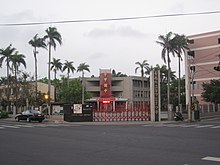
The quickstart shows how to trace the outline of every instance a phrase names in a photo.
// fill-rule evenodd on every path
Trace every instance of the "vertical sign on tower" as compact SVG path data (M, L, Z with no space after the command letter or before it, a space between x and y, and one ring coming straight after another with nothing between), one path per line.
M150 77L150 84L151 88L149 89L151 89L150 93L151 101L151 121L160 121L161 106L160 99L160 71L156 69L155 68L152 72L151 70Z
M112 79L111 70L109 69L101 69L100 72L100 98L110 98L112 93L111 88L111 83Z

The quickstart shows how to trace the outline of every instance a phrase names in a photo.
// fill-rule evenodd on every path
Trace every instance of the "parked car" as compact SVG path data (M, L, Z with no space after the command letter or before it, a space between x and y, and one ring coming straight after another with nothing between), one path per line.
M39 111L33 110L27 110L25 111L21 112L23 113L17 114L15 117L15 121L16 119L19 123L20 120L26 120L28 122L35 121L42 122L45 118L43 114Z

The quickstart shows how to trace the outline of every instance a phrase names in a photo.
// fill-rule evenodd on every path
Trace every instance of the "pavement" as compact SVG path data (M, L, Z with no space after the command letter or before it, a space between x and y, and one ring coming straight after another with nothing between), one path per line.
M64 121L64 116L62 115L47 115L44 121L44 122L53 123L74 123L88 125L118 125L129 124L133 125L138 124L155 123L161 124L166 123L172 123L177 121L171 120L172 121L165 120L159 121L161 122L144 121L117 121L111 122L113 121L107 122L68 122ZM212 118L220 117L220 112L209 112L205 113L202 113L200 119L200 120L204 120ZM193 121L188 121L186 113L184 118L185 118L184 122L191 122ZM14 120L13 116L9 116L8 120Z

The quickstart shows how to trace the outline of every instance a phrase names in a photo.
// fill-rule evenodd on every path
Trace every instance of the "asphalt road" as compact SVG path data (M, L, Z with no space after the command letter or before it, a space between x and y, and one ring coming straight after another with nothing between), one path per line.
M8 120L0 120L0 165L88 165L215 165L219 164L220 158L220 119L216 120L208 120L204 122L188 123L179 122L175 123L150 123L150 122L134 124L129 123L115 124L98 124L70 123L66 124L44 123L36 123L16 122Z

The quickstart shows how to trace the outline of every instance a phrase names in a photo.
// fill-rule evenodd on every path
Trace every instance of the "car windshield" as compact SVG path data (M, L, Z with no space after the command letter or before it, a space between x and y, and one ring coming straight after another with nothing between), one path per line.
M30 113L36 114L40 114L40 112L35 110L30 110Z
M41 112L40 111L32 110L27 110L21 113L25 115L26 114L41 114Z

